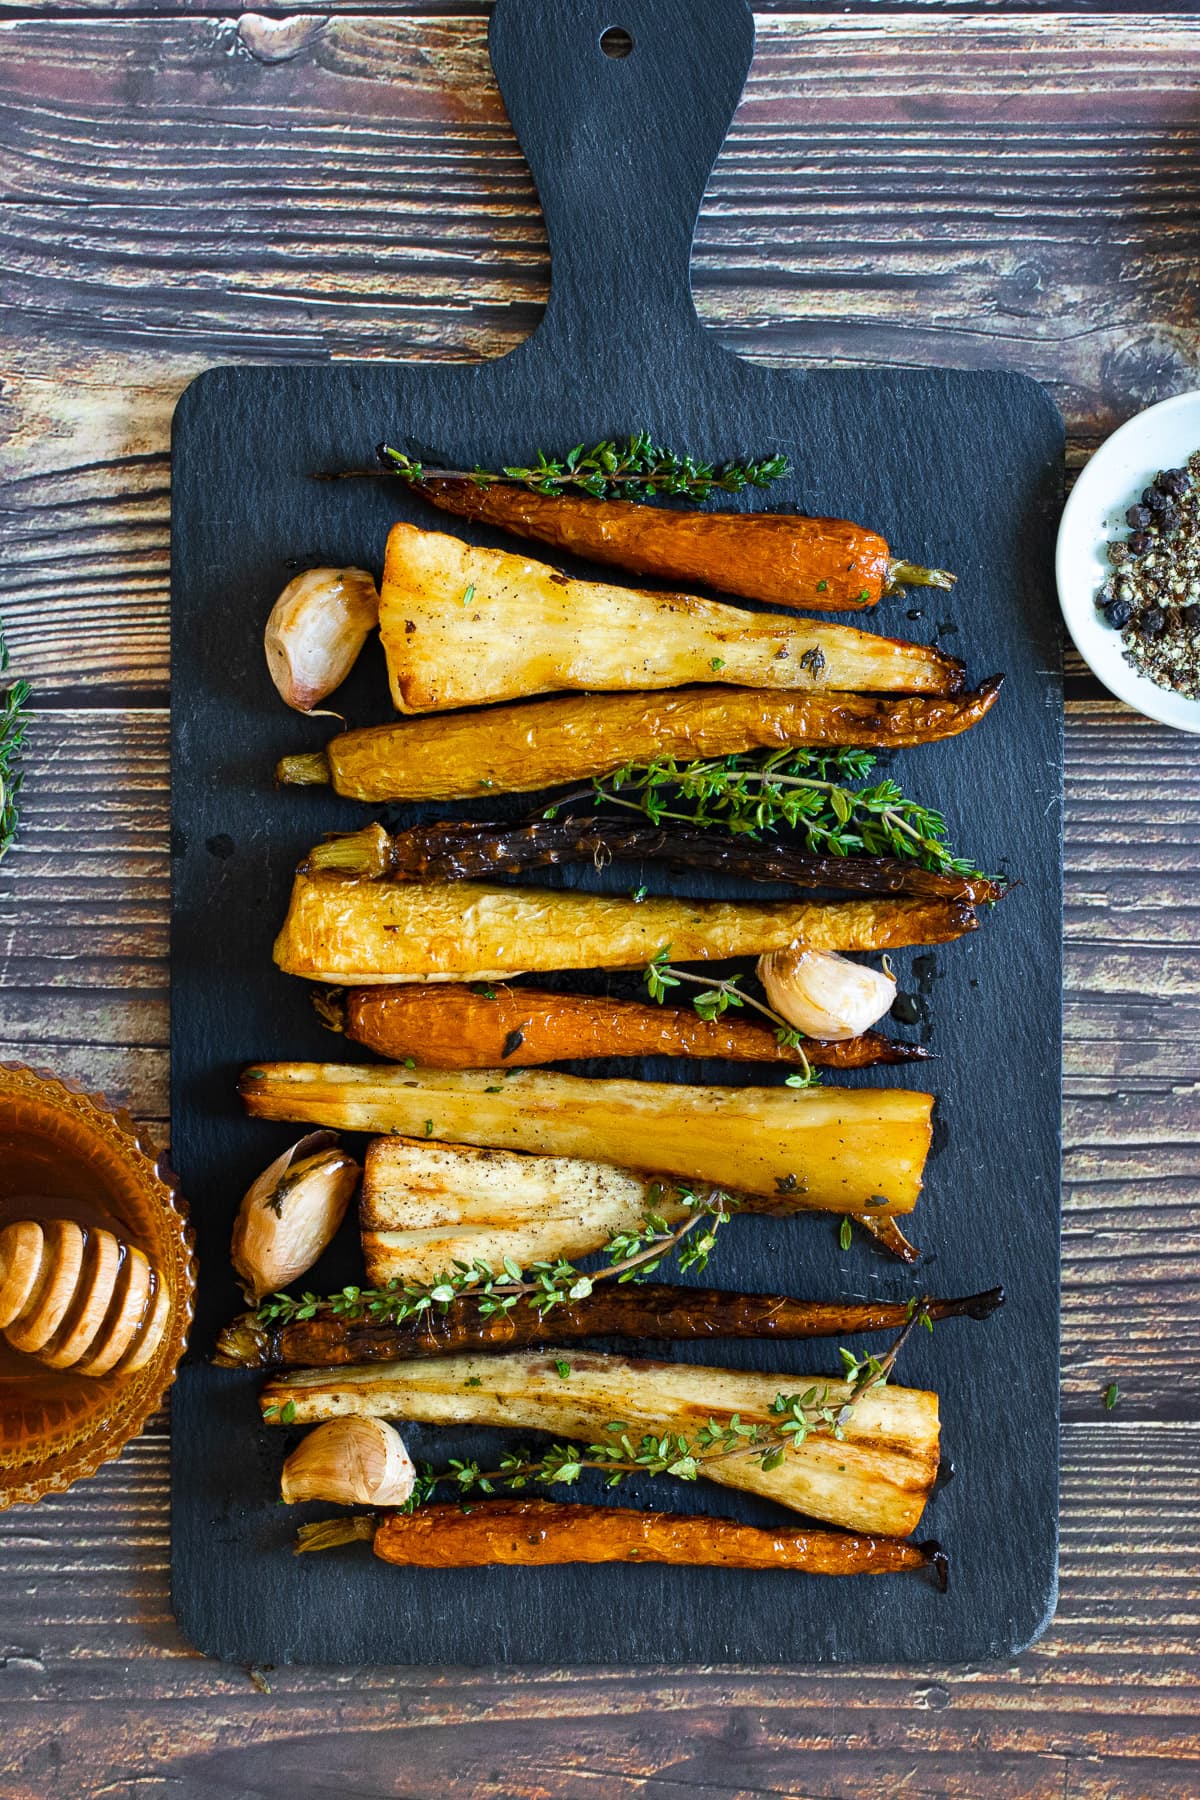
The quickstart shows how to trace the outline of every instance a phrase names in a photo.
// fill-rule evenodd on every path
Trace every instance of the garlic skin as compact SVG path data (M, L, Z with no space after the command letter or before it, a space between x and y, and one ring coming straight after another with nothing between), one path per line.
M265 629L264 645L270 676L283 699L295 709L308 713L339 686L350 672L368 636L378 623L380 598L373 576L363 569L322 567L305 571L288 583L274 604Z
M309 1134L276 1159L254 1182L243 1199L233 1230L230 1255L248 1301L253 1305L300 1277L318 1260L338 1230L361 1177L360 1165L339 1147L335 1133L324 1131Z
M794 947L761 956L756 971L772 1008L806 1036L828 1042L846 1041L867 1032L890 1008L896 995L896 980L881 971L850 960L836 953Z
M344 1504L403 1505L414 1491L415 1467L397 1430L378 1418L347 1416L330 1420L309 1432L285 1462L281 1477L281 1497L287 1505L311 1499Z

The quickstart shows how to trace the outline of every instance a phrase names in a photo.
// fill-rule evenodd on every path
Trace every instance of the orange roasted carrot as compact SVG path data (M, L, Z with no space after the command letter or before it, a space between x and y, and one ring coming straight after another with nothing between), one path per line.
M412 1058L416 1065L449 1069L524 1067L571 1059L632 1056L707 1057L762 1063L810 1064L842 1069L921 1059L929 1053L922 1046L895 1042L874 1031L840 1042L805 1041L802 1054L780 1044L772 1030L726 1016L705 1022L690 1009L667 1008L630 1001L496 985L482 989L456 985L353 988L340 997L320 996L319 1012L350 1039L394 1061Z
M416 485L416 491L440 510L544 543L566 552L674 584L702 584L729 594L801 610L826 611L861 610L876 605L883 594L909 584L949 588L956 578L945 571L922 568L893 558L881 534L843 519L774 513L693 512L629 501L545 495L501 483L480 485L470 478L429 478Z
M457 1503L429 1503L413 1511L337 1520L300 1529L298 1550L311 1551L370 1536L377 1557L396 1566L446 1568L496 1565L533 1566L573 1563L640 1563L794 1571L827 1575L882 1574L931 1568L939 1585L945 1587L946 1559L939 1545L857 1533L788 1526L766 1529L723 1518L640 1511L622 1507L521 1498L486 1501L466 1509Z

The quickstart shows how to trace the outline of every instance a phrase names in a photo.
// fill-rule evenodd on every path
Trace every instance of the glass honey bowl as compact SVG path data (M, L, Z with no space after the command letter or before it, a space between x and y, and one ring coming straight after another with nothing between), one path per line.
M90 1376L69 1368L56 1369L12 1347L0 1332L0 1507L32 1502L90 1476L144 1429L174 1378L194 1312L195 1259L186 1210L167 1164L125 1113L70 1082L20 1066L0 1063L0 1228L19 1220L69 1220L93 1233L99 1228L145 1256L163 1289L168 1312L165 1328L144 1366L123 1372L123 1360L109 1374Z

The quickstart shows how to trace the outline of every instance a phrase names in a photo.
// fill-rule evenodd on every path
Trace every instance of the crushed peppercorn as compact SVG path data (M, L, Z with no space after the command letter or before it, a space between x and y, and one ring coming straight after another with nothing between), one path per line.
M1132 666L1157 684L1189 698L1200 698L1200 453L1195 452L1184 467L1161 471L1124 515L1130 534L1107 545L1111 573L1096 596L1096 605L1113 628L1121 633L1125 658Z

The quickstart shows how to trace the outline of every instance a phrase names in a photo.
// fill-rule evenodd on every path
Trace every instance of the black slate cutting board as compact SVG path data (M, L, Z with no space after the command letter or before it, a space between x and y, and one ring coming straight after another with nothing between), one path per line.
M618 9L633 52L613 59L599 41L616 16L606 0L498 0L489 37L493 64L545 208L553 261L551 302L537 333L508 357L478 366L363 365L213 370L188 389L175 416L173 518L173 1149L198 1229L202 1274L194 1349L174 1394L173 1596L182 1628L203 1651L242 1662L621 1663L961 1660L1014 1653L1049 1621L1056 1589L1059 1170L1061 679L1049 551L1063 468L1061 421L1038 385L1007 374L924 371L782 372L734 358L700 327L689 294L689 258L695 214L750 64L754 27L742 0L631 0ZM892 767L908 789L943 807L964 850L1023 881L971 940L894 959L937 1063L845 1078L932 1086L938 1097L935 1146L912 1232L928 1253L916 1278L857 1239L842 1252L834 1218L737 1221L724 1232L709 1277L728 1287L827 1296L966 1292L1003 1281L1009 1304L987 1326L945 1325L904 1352L903 1379L941 1391L945 1453L957 1474L932 1501L921 1531L941 1538L953 1563L948 1596L911 1577L849 1580L649 1568L397 1572L375 1562L364 1547L298 1561L290 1554L296 1515L276 1505L278 1470L291 1434L257 1426L254 1379L205 1367L215 1330L239 1305L226 1254L230 1224L244 1187L297 1131L243 1120L233 1090L238 1066L260 1058L336 1057L343 1047L316 1023L306 985L277 974L269 957L298 855L323 832L362 823L363 810L324 791L273 792L271 767L282 752L321 744L333 725L289 714L268 684L260 629L276 592L295 570L317 563L381 565L387 528L398 517L500 543L430 513L389 480L313 481L316 472L367 466L379 437L440 453L452 466L491 465L636 429L707 458L787 452L788 481L738 504L847 515L877 526L905 556L957 569L958 590L887 602L866 625L938 643L967 659L973 677L1007 673L1000 707L965 740L898 753ZM615 1500L771 1521L783 1515L747 1494L663 1481L621 1491ZM663 1353L799 1375L836 1366L834 1345L724 1345ZM382 656L371 648L336 702L354 725L388 717ZM416 1455L495 1454L497 1433L405 1429ZM348 1240L311 1277L319 1287L354 1278L357 1248ZM664 887L663 875L625 868L608 885ZM679 892L738 892L701 877L672 883ZM692 1079L764 1079L708 1063ZM678 1067L644 1065L654 1079L681 1079Z

